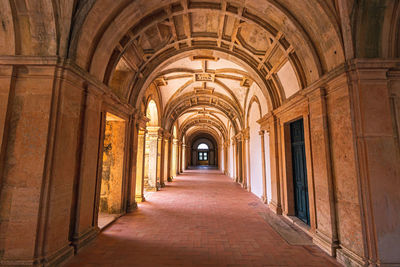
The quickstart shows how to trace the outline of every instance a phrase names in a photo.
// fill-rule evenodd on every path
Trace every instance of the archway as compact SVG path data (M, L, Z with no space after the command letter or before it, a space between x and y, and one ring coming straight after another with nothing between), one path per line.
M203 166L218 167L218 158L219 152L218 147L218 143L212 135L208 133L202 132L198 132L195 136L191 137L190 150L191 159L189 164L194 167L197 166Z
M259 197L266 203L270 197L271 183L269 153L269 135L264 133L266 131L261 130L258 121L262 118L262 110L259 99L255 96L253 96L250 101L247 113L247 126L249 130L249 142L248 165L249 169L248 190L250 191Z
M110 113L106 113L105 119L102 155L102 164L101 181L98 185L99 190L97 196L98 214L97 223L99 228L103 228L117 218L123 211L123 202L122 204L123 189L125 146L125 134L126 124L125 120Z
M179 146L178 131L176 123L173 127L172 132L172 144L171 163L171 175L170 179L176 178L177 174L178 174L179 154Z
M157 104L154 99L150 99L147 105L146 112L146 116L149 120L146 125L146 129L147 131L146 136L145 149L144 182L144 187L145 191L157 191L161 187L160 176L158 176L158 171L159 167L158 161L159 149L161 149L161 145L160 138L162 142L162 140L159 132L160 128L159 123L159 113L158 109Z

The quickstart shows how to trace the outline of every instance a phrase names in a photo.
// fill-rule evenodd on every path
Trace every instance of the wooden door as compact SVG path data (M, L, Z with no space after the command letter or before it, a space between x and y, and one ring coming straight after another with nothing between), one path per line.
M308 189L307 176L306 161L305 152L304 137L304 133L303 118L290 124L291 143L293 175L295 207L295 215L307 224L310 224L309 213L309 206Z

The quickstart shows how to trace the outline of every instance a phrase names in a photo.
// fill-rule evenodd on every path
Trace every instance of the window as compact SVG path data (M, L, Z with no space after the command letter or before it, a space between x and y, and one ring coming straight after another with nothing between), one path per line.
M201 161L207 161L208 159L208 152L199 152L198 155L198 160Z
M203 143L202 143L198 145L197 149L204 149L208 150L209 148L207 144Z

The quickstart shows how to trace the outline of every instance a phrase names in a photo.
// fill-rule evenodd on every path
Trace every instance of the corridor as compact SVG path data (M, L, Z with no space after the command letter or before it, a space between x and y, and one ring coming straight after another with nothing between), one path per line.
M226 266L338 266L335 260L327 255L314 245L289 245L265 220L260 214L270 213L257 197L243 189L226 176L215 170L200 169L187 171L160 191L152 194L147 201L139 204L139 209L121 218L101 233L97 239L68 262L67 266Z

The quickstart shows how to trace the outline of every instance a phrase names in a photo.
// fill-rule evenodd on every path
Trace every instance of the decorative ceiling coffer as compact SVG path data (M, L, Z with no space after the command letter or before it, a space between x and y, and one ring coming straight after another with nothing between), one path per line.
M215 78L215 74L205 73L198 73L194 74L194 80L197 82L214 82Z

